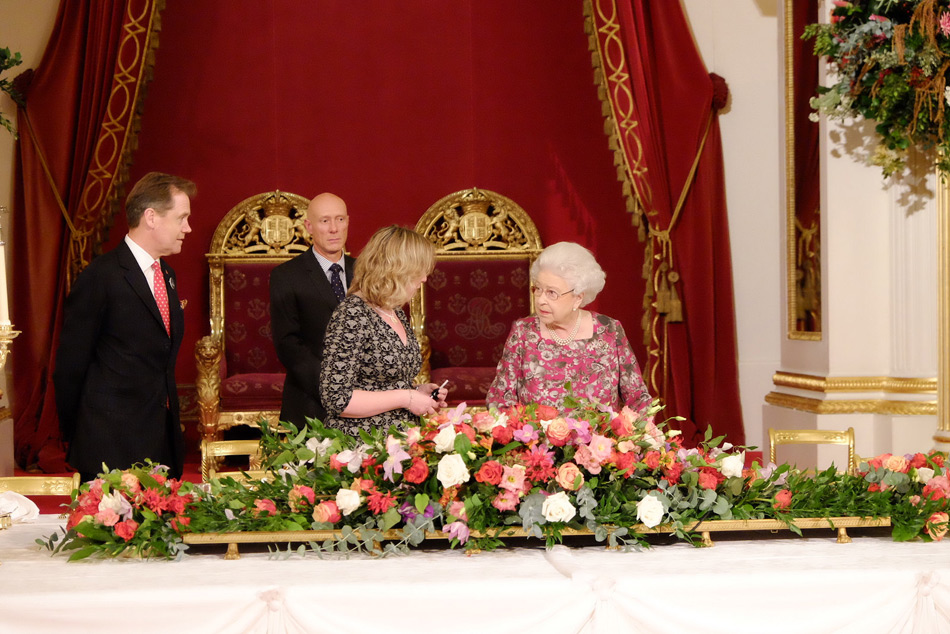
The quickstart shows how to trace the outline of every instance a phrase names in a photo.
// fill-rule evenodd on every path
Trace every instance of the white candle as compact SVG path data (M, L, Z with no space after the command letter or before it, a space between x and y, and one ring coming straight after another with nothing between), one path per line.
M9 303L6 278L6 268L5 245L2 234L2 228L0 228L0 326L7 325L11 325L9 314ZM0 207L0 211L6 211L5 207Z

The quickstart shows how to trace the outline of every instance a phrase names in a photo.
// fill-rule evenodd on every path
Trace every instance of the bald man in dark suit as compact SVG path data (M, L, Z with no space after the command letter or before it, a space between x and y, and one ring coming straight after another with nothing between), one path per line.
M324 419L327 413L319 397L320 369L323 356L323 342L327 324L333 311L345 295L353 276L355 259L344 254L349 219L345 202L334 194L324 193L313 198L307 209L305 225L313 240L313 248L276 267L271 273L270 284L272 334L278 356L287 371L282 398L280 420L291 422L299 428L305 426L306 418Z
M147 459L167 465L173 478L182 476L183 444L179 420L179 405L174 374L177 355L182 339L184 323L174 270L161 258L180 252L184 236L189 233L190 198L197 191L192 181L153 171L142 178L132 189L125 202L129 230L123 241L113 250L97 258L77 277L65 305L65 313L53 378L61 432L68 446L67 460L87 482L101 472L103 463L110 469L124 469Z

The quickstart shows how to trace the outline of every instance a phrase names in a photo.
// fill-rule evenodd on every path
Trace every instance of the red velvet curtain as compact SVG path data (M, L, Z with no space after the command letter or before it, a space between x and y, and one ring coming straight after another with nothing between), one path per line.
M666 414L686 417L682 424L686 440L696 442L709 425L737 445L745 442L738 391L735 321L720 132L715 111L725 103L724 82L714 82L701 60L680 3L643 0L593 0L587 8L593 45L598 54L604 97L609 104L608 119L620 169L631 199L628 208L638 214L648 244L644 275L649 277L645 325L648 360L645 377L652 390L666 401Z
M17 79L27 105L18 112L19 139L16 166L13 233L15 244L12 275L17 289L11 319L22 334L15 340L11 360L14 376L15 457L19 465L50 471L66 471L51 380L53 359L61 321L63 301L71 278L90 260L112 218L117 196L123 187L139 107L162 2L158 0L63 0L45 54L37 69Z

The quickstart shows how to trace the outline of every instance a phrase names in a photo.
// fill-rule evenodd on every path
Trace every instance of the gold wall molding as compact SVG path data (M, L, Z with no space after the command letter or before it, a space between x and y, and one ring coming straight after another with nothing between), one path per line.
M779 387L791 388L825 393L840 392L878 392L908 394L937 394L937 378L910 378L881 376L873 377L828 377L779 371L773 375L773 384Z
M909 401L882 399L823 400L773 391L766 395L765 400L769 404L788 409L793 409L818 414L883 414L901 416L912 416L937 415L937 401Z

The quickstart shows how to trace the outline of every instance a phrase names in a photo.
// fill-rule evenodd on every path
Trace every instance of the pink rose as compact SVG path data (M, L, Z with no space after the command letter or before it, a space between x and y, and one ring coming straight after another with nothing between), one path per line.
M563 417L559 417L552 420L549 424L545 433L548 440L552 445L560 447L564 446L570 438L572 430L570 425Z
M302 510L305 501L309 505L313 505L315 498L315 492L308 486L298 484L294 486L288 495L288 502L291 510L295 512Z
M259 515L265 513L272 515L276 515L277 511L275 503L269 499L259 499L255 501L255 515Z
M942 541L948 530L948 521L950 521L950 515L945 512L935 512L930 517L926 525L926 529L929 536L936 541Z
M614 417L611 423L611 427L614 433L617 437L624 437L632 435L633 431L633 426L630 421L626 419L626 417L618 415Z
M95 522L101 525L111 527L116 525L119 520L119 516L116 511L110 508L106 508L95 514Z
M325 500L316 505L313 510L312 517L315 522L335 523L341 520L341 514L335 501Z
M139 480L135 475L128 473L123 473L121 476L122 485L128 489L130 493L135 493L139 492L141 488L141 484Z
M773 503L773 507L780 510L788 508L792 499L792 492L787 489L782 489L776 493L774 502Z
M560 486L566 490L571 491L577 490L584 482L584 478L580 470L577 465L571 462L563 463L558 469L555 480Z
M906 473L909 467L909 461L904 457L896 455L890 455L883 465L887 469L897 472Z
M495 422L494 416L489 411L480 411L473 414L472 423L477 430L482 433L489 433L494 426Z

